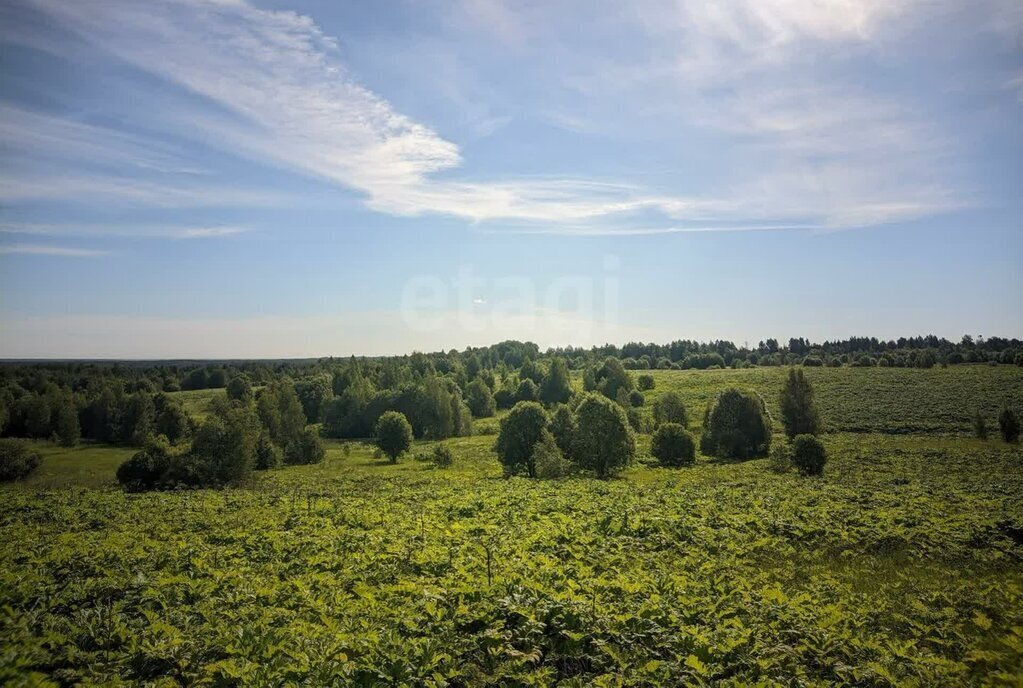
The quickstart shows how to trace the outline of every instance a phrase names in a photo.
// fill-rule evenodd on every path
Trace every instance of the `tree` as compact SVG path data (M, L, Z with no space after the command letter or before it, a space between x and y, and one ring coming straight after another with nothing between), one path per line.
M226 387L226 393L228 398L234 400L247 403L253 398L253 389L249 376L244 374L240 374L231 378Z
M306 428L296 436L290 439L284 449L283 456L285 464L300 465L313 464L321 462L325 456L325 450L318 434L313 428Z
M375 431L377 445L384 454L388 456L391 463L396 463L399 456L411 448L413 439L412 427L405 415L395 411L388 411L382 415L377 422Z
M176 444L185 439L192 433L192 422L187 412L179 401L171 398L164 394L158 394L154 400L154 406L156 410L155 427L156 434L165 436L172 444Z
M481 418L492 417L496 411L496 405L494 397L489 387L480 379L478 378L471 381L466 388L466 401L473 416L477 418Z
M49 437L52 431L52 411L46 397L34 393L24 396L19 402L19 408L24 421L24 426L28 437L39 438Z
M616 400L620 390L624 389L627 395L635 386L632 378L619 360L613 357L608 357L594 375L596 389L609 399Z
M539 398L539 389L537 385L532 379L526 378L519 383L516 394L516 398L518 402L527 401L537 401Z
M495 450L508 475L523 472L530 477L536 477L536 472L533 451L546 427L549 419L545 410L539 403L531 401L521 401L514 406L507 416L501 420L499 433L495 446Z
M283 452L270 438L268 433L264 431L259 436L256 448L254 469L259 470L265 470L279 468L283 463Z
M308 423L318 423L322 418L326 405L333 397L332 382L331 378L324 376L319 376L314 378L302 380L295 383L295 390Z
M211 371L206 381L207 388L216 389L225 388L227 381L227 377L226 372L222 369L218 368Z
M306 417L294 387L290 380L285 379L274 383L262 389L257 397L256 409L260 420L274 442L285 448L292 442L298 441L305 427Z
M695 463L695 442L691 435L683 426L676 423L662 423L655 431L651 441L651 454L662 464L668 466L688 466Z
M545 404L567 403L572 393L567 365L564 359L556 357L550 360L549 368L540 388L540 400Z
M685 429L688 425L688 414L682 398L677 392L671 391L667 391L660 395L653 403L653 415L655 427L665 423L674 423L680 425Z
M58 404L55 409L54 432L57 441L61 446L71 447L77 444L81 436L78 413L74 400L70 395L66 395Z
M638 389L641 391L646 391L653 390L655 386L655 382L653 376L649 374L642 374L637 377Z
M128 400L123 413L120 426L121 441L138 446L144 446L154 437L155 425L155 407L152 395L144 392L135 392Z
M786 435L791 439L797 435L804 434L816 435L820 433L820 417L815 403L813 390L806 378L802 368L789 368L788 376L780 395L780 405L783 423Z
M541 438L533 449L533 455L536 477L544 479L556 479L566 477L572 470L572 463L564 457L552 434L545 429L541 434Z
M32 474L38 467L42 460L41 454L32 448L27 442L11 439L0 439L0 482L19 480Z
M708 408L706 413L701 441L701 450L703 454L725 458L742 459L766 455L769 450L771 435L770 421L762 399L754 393L745 393L733 388L724 390Z
M999 416L999 426L1000 432L1005 442L1010 443L1015 443L1019 441L1020 431L1020 422L1016 414L1008 406L1004 406Z
M560 404L554 408L550 418L549 428L558 447L566 459L573 460L573 446L576 429L576 422L575 417L568 405Z
M165 486L171 475L173 458L168 445L159 441L150 441L145 448L135 454L119 466L116 473L117 481L129 492L137 492L155 489Z
M791 456L792 464L804 475L820 475L827 460L826 452L824 446L816 436L808 434L800 434L795 437L792 442Z
M635 442L633 433L626 415L622 407L603 396L591 393L587 395L577 409L577 427L573 452L579 464L594 471L599 478L611 477L630 463L635 453Z
M232 407L223 416L214 415L207 418L200 427L193 442L190 460L185 465L186 469L181 477L183 481L197 485L218 486L237 483L244 479L255 467L256 449L260 433L259 419L248 407Z

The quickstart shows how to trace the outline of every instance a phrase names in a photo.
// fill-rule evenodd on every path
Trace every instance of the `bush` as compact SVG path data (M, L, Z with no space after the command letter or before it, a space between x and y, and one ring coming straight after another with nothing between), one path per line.
M1018 417L1008 406L1004 407L999 416L999 426L1000 432L1005 442L1010 443L1014 443L1018 442L1020 434L1020 423Z
M37 469L41 462L41 455L26 442L12 439L0 439L0 482L19 480L30 475Z
M446 445L438 444L433 449L429 458L430 462L437 468L446 468L452 465L454 460L452 452Z
M120 465L117 470L116 475L118 481L129 493L162 488L170 478L172 471L172 457L167 444L159 441L154 441Z
M544 378L539 392L540 400L546 404L567 403L572 393L567 365L563 359L555 357L551 360L548 372Z
M822 443L816 436L807 434L796 435L792 442L791 453L792 464L804 475L820 475L823 471L827 459L826 452Z
M517 387L516 396L516 400L520 402L525 401L537 401L539 398L539 388L533 380L527 378L522 380Z
M803 359L802 364L805 367L823 367L823 362L821 358L813 356L808 356Z
M242 374L234 377L226 384L226 393L228 398L246 403L253 398L253 390L250 378L246 375Z
M682 426L676 423L664 423L659 426L652 437L651 446L651 454L663 465L676 467L693 465L695 461L695 443L689 432Z
M565 405L557 405L550 417L549 429L558 447L566 459L572 460L573 443L576 430L576 420L570 408Z
M786 434L790 439L800 434L808 434L815 435L820 433L820 424L819 413L815 403L813 389L805 378L803 370L790 367L787 379L780 396L780 404L782 419Z
M536 473L533 452L547 426L549 420L546 412L538 402L518 402L510 413L501 420L499 436L495 444L495 449L507 475L524 472L530 477L535 477Z
M565 458L554 437L551 433L545 430L541 433L541 438L533 450L536 477L544 479L558 479L569 475L573 467L571 462Z
M325 456L325 449L317 432L312 428L306 428L296 437L289 441L284 450L284 462L293 465L302 465L313 464L321 462Z
M260 433L258 418L248 408L231 408L223 417L211 416L200 427L193 442L191 454L184 460L171 467L182 471L176 473L174 478L192 485L219 486L241 482L254 469L256 450Z
M784 446L779 445L772 448L769 455L768 466L771 471L777 473L784 473L789 471L792 467L792 462L790 454Z
M655 382L653 376L648 374L643 374L638 376L637 380L638 390L645 391L653 390L655 386ZM667 365L670 366L670 361ZM662 367L659 364L658 367Z
M629 405L633 407L642 407L645 402L645 398L643 394L637 390L633 390L629 395Z
M681 396L677 393L673 391L668 391L658 397L653 404L653 415L655 426L665 423L675 423L680 425L684 428L688 426L688 418L687 411Z
M377 422L375 430L377 447L387 456L392 463L396 463L399 456L411 448L413 438L412 427L405 415L395 411L388 411L380 416Z
M733 388L723 391L707 409L701 441L701 453L724 458L743 459L766 455L770 447L771 431L769 416L760 397L754 393L745 393Z
M581 465L594 471L598 477L605 478L617 473L631 462L635 454L635 441L627 416L621 407L603 396L591 393L587 395L577 409L577 425L573 454Z

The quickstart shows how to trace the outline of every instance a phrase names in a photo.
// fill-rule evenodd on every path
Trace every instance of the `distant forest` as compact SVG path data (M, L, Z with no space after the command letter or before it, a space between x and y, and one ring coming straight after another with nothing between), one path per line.
M293 433L276 433L283 450L313 441L298 434L303 423L320 424L319 435L341 438L369 437L380 415L395 410L407 416L417 438L440 439L472 433L472 418L485 418L520 401L565 402L571 394L570 371L580 371L587 391L615 385L619 370L745 368L755 366L931 367L964 364L1023 365L1023 342L1017 339L966 337L957 342L933 336L881 340L866 337L816 343L797 337L783 343L770 338L749 349L724 340L707 342L679 340L664 345L639 343L581 348L553 348L542 352L535 343L507 341L486 347L389 357L333 358L268 361L160 361L142 362L84 361L42 362L8 361L0 365L0 435L52 439L70 446L84 439L140 446L160 435L172 444L190 441L198 427L175 391L227 389L226 399L252 398L264 426L271 429L281 424L280 416L296 415ZM295 448L296 456L316 450Z

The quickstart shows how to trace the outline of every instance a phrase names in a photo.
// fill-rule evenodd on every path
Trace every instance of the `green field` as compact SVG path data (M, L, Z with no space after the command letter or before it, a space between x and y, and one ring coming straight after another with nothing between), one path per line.
M409 459L391 466L364 444L330 442L324 463L271 471L242 488L128 495L111 486L114 468L131 450L87 446L73 450L48 449L41 471L28 482L0 489L0 679L16 685L150 683L165 685L682 685L1023 686L1023 455L1018 446L967 437L971 415L979 409L992 420L1004 401L1023 406L1023 371L1014 367L959 366L946 369L808 369L829 433L823 437L831 458L820 479L770 471L768 459L731 463L701 458L692 469L657 469L644 457L615 481L502 479L490 435L447 440L457 462L443 471ZM657 372L647 403L668 388L681 391L698 426L705 402L729 384L761 391L773 413L784 369Z

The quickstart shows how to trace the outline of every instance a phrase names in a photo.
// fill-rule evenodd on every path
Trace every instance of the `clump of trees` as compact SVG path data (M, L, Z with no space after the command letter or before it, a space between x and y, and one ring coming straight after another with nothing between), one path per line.
M714 402L707 407L700 444L701 452L706 455L732 459L745 459L767 455L770 447L771 435L770 417L760 396L754 393L731 388L723 391Z
M36 471L41 462L41 455L26 442L14 439L0 439L0 482L6 482L23 479Z

